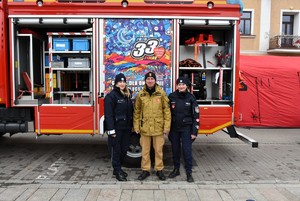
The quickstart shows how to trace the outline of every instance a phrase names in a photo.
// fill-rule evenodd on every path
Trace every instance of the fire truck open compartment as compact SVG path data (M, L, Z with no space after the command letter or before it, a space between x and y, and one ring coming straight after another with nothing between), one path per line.
M91 104L91 96L93 88L92 65L92 34L93 28L90 19L80 19L72 18L68 19L40 18L11 18L12 47L14 47L11 60L13 79L13 101L16 106L35 106L45 104ZM67 44L69 47L65 49L58 49ZM66 43L62 42L64 39Z
M210 20L214 25L199 25L199 22L190 20L187 25L183 19L180 27L179 66L179 76L188 77L192 84L191 91L195 96L200 105L213 105L217 104L226 105L232 105L233 101L233 87L234 59L234 24L230 21L220 21L219 24L214 23L216 21ZM229 23L223 26L227 22Z
M191 91L195 96L199 104L200 112L200 134L211 134L223 128L229 127L233 124L233 120L232 116L233 112L234 94L234 86L236 69L235 58L236 54L235 49L236 44L234 42L236 39L235 29L236 31L236 21L232 20L186 20L182 19L180 23L179 38L179 76L187 77L191 83Z

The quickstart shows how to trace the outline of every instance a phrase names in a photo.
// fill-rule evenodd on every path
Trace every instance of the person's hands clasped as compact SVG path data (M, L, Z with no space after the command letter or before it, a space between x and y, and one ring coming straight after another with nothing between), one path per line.
M166 131L166 130L162 133L166 136L170 135L169 134L169 131Z

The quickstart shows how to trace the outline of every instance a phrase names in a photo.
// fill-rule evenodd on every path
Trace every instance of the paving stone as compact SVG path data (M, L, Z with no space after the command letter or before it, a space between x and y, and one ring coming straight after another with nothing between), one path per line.
M278 191L285 197L290 201L299 201L299 197L296 196L296 195L289 191L285 188L277 188Z
M239 188L237 184L214 184L216 185L210 184L202 184L197 186L199 187L197 188L202 189L235 189Z
M247 201L245 200L249 200L253 199L253 195L248 191L246 190L248 189L229 189L227 190L230 195L233 199L234 200L242 200L240 201L244 200Z
M186 190L186 194L189 201L199 201L200 199L196 190L194 189L190 189L192 190Z
M227 189L218 189L217 191L219 195L223 201L234 201L232 197L230 195Z
M3 201L8 201L17 199L21 194L22 196L22 192L23 194L25 190L26 192L26 188L8 188L4 190L0 193L0 200Z
M97 201L119 201L121 196L122 190L120 190L102 189L98 197Z
M257 187L258 187L260 186L256 186L256 188L247 188L247 189L252 196L253 198L253 200L258 201L269 201L261 194L262 193L258 191Z
M90 189L121 189L121 185L115 184L103 184L105 185L101 184L89 184L85 185L82 185L81 188Z
M43 184L39 187L42 188L47 188L45 189L52 188L61 188L76 189L81 188L82 185L80 184L64 184L60 183L56 184L54 183L50 183L52 184Z
M152 182L147 183L135 182L126 182L122 183L122 189L131 189L144 190L142 189L147 190L152 190L159 189L160 184L156 184Z
M27 201L49 201L58 190L59 189L51 189L47 188L49 189L39 189L34 192L32 196L29 197Z
M90 190L85 200L86 201L97 201L99 195L101 191L101 189L97 188L99 189L90 189Z
M188 199L187 195L185 190L165 190L166 200L167 201L187 201Z
M89 189L70 189L67 193L63 199L63 201L80 201L85 200L85 199L87 196L89 192Z
M186 182L172 182L174 183L164 184L159 185L159 188L162 189L197 189L198 187L199 186L195 184L191 184Z
M259 190L262 194L263 196L267 198L267 200L278 201L287 201L289 200L276 189L274 188L259 188Z
M197 192L201 201L222 201L222 199L217 191L218 190L212 190L200 189L198 190L197 191Z
M16 201L23 201L28 199L37 189L27 189L16 199L14 200Z
M153 201L154 199L154 191L152 190L134 190L133 193L132 197L132 201L141 201L139 200L148 201Z
M290 186L286 187L286 189L298 197L300 201L300 189L299 184L297 188L297 186L293 187L288 187Z
M154 200L157 201L166 201L166 197L165 192L164 190L154 190Z
M132 200L133 190L122 190L121 197L120 196L120 201L127 201Z
M60 188L50 200L51 201L59 201L63 200L63 199L66 195L69 190L70 189L64 188L61 189Z

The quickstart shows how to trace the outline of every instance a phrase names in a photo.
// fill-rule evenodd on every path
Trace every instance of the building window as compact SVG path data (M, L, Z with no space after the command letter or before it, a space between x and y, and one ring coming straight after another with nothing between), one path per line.
M294 19L294 15L283 15L282 20L282 33L285 35L293 35L293 29Z
M251 35L252 21L252 12L250 11L243 11L242 17L241 18L239 27L241 35Z
M292 47L293 45L293 31L294 19L294 15L283 15L282 18L282 31L283 37L281 39L281 47L286 48Z

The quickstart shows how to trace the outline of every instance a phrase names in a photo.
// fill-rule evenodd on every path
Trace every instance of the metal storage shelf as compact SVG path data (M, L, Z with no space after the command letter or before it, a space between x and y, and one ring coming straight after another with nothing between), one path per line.
M90 51L58 51L52 50L51 53L54 54L89 54L92 52Z
M92 33L77 33L73 34L67 32L65 33L48 33L48 39L51 44L51 47L48 52L50 59L55 55L58 55L63 58L60 62L63 62L62 66L53 66L52 68L50 63L49 71L52 75L52 78L54 73L56 74L56 78L52 79L52 86L54 86L54 82L56 82L56 90L52 89L52 94L57 97L51 96L50 101L52 97L52 103L55 104L57 103L62 104L91 104L90 99L92 95L92 91L93 75L92 66L90 66L92 58L92 53L90 45L83 46L73 50L74 46L74 42L72 46L71 43L76 39L85 39L89 40L89 44L92 44L91 39L92 41ZM64 43L64 40L60 40L62 44L66 44L66 49L56 49L54 42L54 39L65 39L68 41ZM80 59L85 58L80 65L74 67L72 62L70 66L70 58L76 59L74 58ZM56 40L56 44L58 43Z
M192 70L190 71L195 70L202 70L200 71L207 70L221 70L219 69L226 70L232 70L232 68L230 67L220 67L222 68L218 67L205 67L207 68L201 67L179 67L180 70Z
M89 71L92 69L90 68L76 68L69 67L65 68L52 68L52 70L67 71Z
M216 47L219 45L217 44L212 44L204 43L200 43L196 45L197 46L199 46L200 47L204 45L206 47ZM195 45L196 44L189 44L191 45L187 45L185 46L190 46L194 47Z
M67 94L65 95L72 94L81 94L83 96L90 96L90 93L92 92L88 91L58 91L53 93L60 94Z

